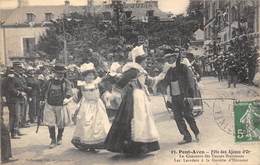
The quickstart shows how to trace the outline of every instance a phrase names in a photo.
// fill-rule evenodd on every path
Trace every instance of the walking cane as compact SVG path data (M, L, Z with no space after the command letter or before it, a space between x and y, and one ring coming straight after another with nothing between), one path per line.
M173 116L171 116L171 119L175 120L174 117L174 113L171 112L167 106L167 103L164 95L162 95L165 105L166 108L168 113Z
M163 99L165 104L165 106L169 114L171 114L171 113L168 107L167 106L167 102L164 95L162 94Z
M42 124L43 117L43 113L44 107L45 106L44 103L40 103L40 107L39 112L37 116L37 122L36 135L38 133L40 125Z

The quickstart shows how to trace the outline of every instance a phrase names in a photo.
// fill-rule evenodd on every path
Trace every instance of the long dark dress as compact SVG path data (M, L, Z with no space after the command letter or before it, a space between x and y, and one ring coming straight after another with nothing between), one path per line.
M0 129L1 135L1 161L3 161L7 160L12 157L11 144L10 135L9 131L4 122L4 118L3 115L4 111L3 102L2 98L5 85L6 81L6 79L0 78L0 85L1 83L0 89L1 93L0 98L0 125L1 131ZM9 110L10 112L10 109Z
M140 72L136 69L131 69L127 71L126 71L121 79L117 84L118 89L119 88L124 88L124 93L121 104L119 108L119 110L115 118L111 128L105 141L106 149L112 152L132 154L144 154L150 152L156 151L160 149L158 141L148 142L136 142L132 140L131 135L132 132L131 127L131 122L133 118L134 100L133 95L134 89L142 87L138 86L138 81L134 80L138 75L139 73ZM137 85L132 85L135 84Z

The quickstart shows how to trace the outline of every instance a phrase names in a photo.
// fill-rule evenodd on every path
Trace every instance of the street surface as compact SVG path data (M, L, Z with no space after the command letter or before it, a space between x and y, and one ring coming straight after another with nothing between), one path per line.
M233 135L226 132L227 127L218 125L219 118L216 119L216 115L212 112L221 111L225 117L225 123L232 125L233 123L232 108L229 107L233 103L225 100L223 101L207 101L204 105L204 113L196 119L199 128L201 132L201 139L199 143L193 142L189 144L181 145L176 144L182 139L177 129L175 121L171 119L171 118L165 107L162 96L153 96L151 101L152 105L152 110L160 136L160 142L161 150L155 153L150 154L145 157L137 157L139 158L128 157L118 154L102 150L97 153L83 152L78 150L70 143L74 129L74 126L65 128L63 139L63 145L57 147L53 149L48 148L50 141L47 127L40 127L38 134L35 133L36 127L33 127L21 129L21 132L26 134L20 139L12 140L13 155L19 159L19 161L8 164L21 165L27 165L31 164L36 165L67 165L71 164L76 165L113 165L120 164L138 165L142 164L155 165L184 164L197 164L193 162L177 163L175 159L179 157L174 152L193 150L211 152L211 150L247 150L251 153L245 157L252 163L245 162L235 163L232 164L255 165L260 165L260 143L247 143L235 143ZM258 88L238 84L236 88L227 88L227 83L223 82L219 83L216 78L208 77L201 80L200 85L204 99L205 98L224 97L231 97L240 100L251 100L260 99L260 89ZM197 163L201 165L206 163Z

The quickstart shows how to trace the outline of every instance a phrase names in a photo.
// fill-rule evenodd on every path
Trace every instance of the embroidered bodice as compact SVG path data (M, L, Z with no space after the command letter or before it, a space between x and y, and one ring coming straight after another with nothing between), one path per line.
M96 87L92 89L85 88L83 85L81 88L82 91L82 95L86 101L98 101L98 98L99 100L100 95L98 87Z
M80 88L82 94L82 98L83 97L85 101L98 101L99 97L100 99L100 94L99 90L98 85L102 79L98 78L97 79L91 82L92 83L87 83L84 81L78 81L78 85Z

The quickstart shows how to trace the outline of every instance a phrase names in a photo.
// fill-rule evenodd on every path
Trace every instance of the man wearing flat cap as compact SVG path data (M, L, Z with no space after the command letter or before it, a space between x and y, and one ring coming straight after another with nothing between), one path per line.
M15 139L19 138L18 136L24 135L20 133L20 128L19 124L22 120L21 116L24 116L26 99L26 92L28 88L24 83L22 75L18 73L18 69L15 67L16 70L12 69L8 70L8 75L6 80L6 84L9 84L3 89L6 89L6 98L7 104L9 111L10 130L11 134L11 138Z
M46 90L45 95L45 105L44 112L43 123L48 126L51 140L51 144L50 144L49 148L53 148L57 145L61 145L63 132L64 132L64 127L68 124L66 120L68 115L66 110L64 109L64 105L68 103L70 97L71 99L72 95L72 90L71 83L67 80L64 78L66 70L64 65L60 64L56 64L53 71L54 73L54 78L52 78L48 81ZM58 134L56 139L56 134L55 127L59 128L58 129Z

